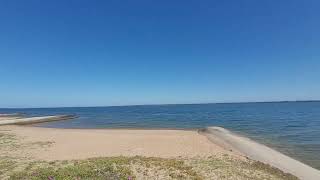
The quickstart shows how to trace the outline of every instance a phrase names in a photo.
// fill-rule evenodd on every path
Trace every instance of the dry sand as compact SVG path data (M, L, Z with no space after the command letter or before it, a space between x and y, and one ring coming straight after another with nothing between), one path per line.
M2 130L15 135L24 139L25 142L54 142L49 148L43 149L33 149L23 153L31 154L35 159L50 160L59 160L82 159L92 157L113 156L117 156L121 155L126 156L133 156L137 155L159 157L176 157L181 156L185 157L217 155L229 153L219 146L212 143L204 136L200 135L197 131L173 130L139 130L105 129L63 129L45 128L26 126L0 126L0 130Z

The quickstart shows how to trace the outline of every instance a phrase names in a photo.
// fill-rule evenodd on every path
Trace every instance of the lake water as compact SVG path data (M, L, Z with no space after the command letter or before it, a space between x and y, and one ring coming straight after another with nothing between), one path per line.
M36 126L60 128L158 128L181 129L194 129L203 128L209 126L220 126L249 137L259 142L270 146L279 151L316 168L320 170L320 102L274 102L270 103L237 103L215 104L166 105L125 106L111 107L85 107L63 108L2 109L0 109L0 113L20 112L30 116L64 114L76 114L78 118L66 121L61 121L38 124Z

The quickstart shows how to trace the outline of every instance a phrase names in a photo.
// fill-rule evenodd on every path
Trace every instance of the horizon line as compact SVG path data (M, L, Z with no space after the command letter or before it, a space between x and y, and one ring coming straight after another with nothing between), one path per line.
M212 102L204 103L206 102L200 103L173 103L155 104L141 104L123 105L110 105L92 106L68 106L54 107L56 106L48 107L0 107L0 109L42 109L61 108L90 108L109 107L121 107L140 106L157 106L176 105L197 105L216 104L236 104L255 103L276 103L295 102L319 102L320 100L282 100L280 101L248 101L230 102Z

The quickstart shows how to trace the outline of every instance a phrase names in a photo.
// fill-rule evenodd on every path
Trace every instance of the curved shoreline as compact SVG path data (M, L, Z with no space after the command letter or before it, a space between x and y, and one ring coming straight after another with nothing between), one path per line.
M263 162L279 169L285 172L293 174L301 179L312 180L320 180L320 171L305 164L264 145L254 141L246 137L241 136L228 130L221 127L209 127L199 132L207 136L210 141L223 147L230 150L238 152L245 155L254 160Z

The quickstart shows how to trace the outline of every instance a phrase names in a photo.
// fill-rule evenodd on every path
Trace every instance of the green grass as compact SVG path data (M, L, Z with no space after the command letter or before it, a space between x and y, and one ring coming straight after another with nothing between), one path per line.
M6 173L7 172L11 170L16 167L16 162L14 161L10 158L4 157L0 157L1 158L0 161L0 177Z
M162 177L165 179L190 179L199 180L204 178L194 170L193 167L185 163L185 161L181 159L169 159L150 157L142 157L138 156L133 158L131 164L133 164L137 171L136 174L139 174L143 176L152 177Z
M4 147L11 144L15 144L17 140L16 140L15 136L10 134L4 133L0 133L0 147Z
M22 170L10 172L10 179L15 180L32 180L49 179L51 178L56 180L93 179L106 179L110 180L127 179L130 177L132 179L188 179L192 180L211 179L250 179L255 180L270 179L297 180L296 177L269 166L260 162L250 161L245 162L240 160L236 160L228 157L216 158L217 157L203 158L179 159L152 158L136 156L135 157L116 157L94 158L84 160L71 161L37 162L30 163ZM14 166L14 162L3 162L10 164ZM7 166L4 163L0 168Z
M70 161L59 161L44 163L46 162L31 163L23 170L14 172L10 175L10 179L15 180L33 180L53 178L57 180L60 179L68 180L81 179L129 179L127 178L137 179L135 174L139 174L145 177L150 177L157 176L157 170L166 179L192 179L199 180L203 178L194 171L191 167L186 165L182 160L157 158L150 158L135 156L137 157L118 157L96 158L86 160ZM141 171L133 174L132 167L139 167ZM151 175L146 173L151 172Z
M260 180L264 180L268 179L273 180L298 180L298 178L290 174L285 173L278 169L270 166L266 164L260 162L249 160L249 159L245 161L231 158L232 157L224 156L221 158L211 157L204 159L205 158L191 159L187 160L188 164L192 165L195 171L203 175L207 179L233 179Z
M288 173L285 173L282 171L267 164L261 163L263 162L254 161L250 164L250 168L251 167L255 168L255 170L259 170L267 172L280 178L280 179L293 180L298 180L298 178L297 177L292 175Z
M37 180L48 179L53 178L57 180L60 179L68 180L81 179L117 179L128 179L132 174L130 170L126 165L128 162L128 160L124 158L120 157L118 158L105 158L91 159L79 161L61 162L56 162L46 163L42 162L40 166L36 163L30 164L26 169L22 171L18 171L11 174L10 179L23 180Z
M118 157L96 158L86 160L70 161L59 161L47 163L43 162L36 163L32 163L24 169L26 170L13 172L10 176L10 179L15 180L21 180L26 179L36 180L52 178L56 180L63 179L63 180L86 179L129 179L127 178L138 179L133 172L132 167L139 167L141 171L135 173L144 176L158 176L157 172L150 171L150 169L158 170L165 179L203 179L191 167L186 165L183 161L174 159L151 158L141 157L136 157ZM151 174L144 174L146 170L153 173Z

